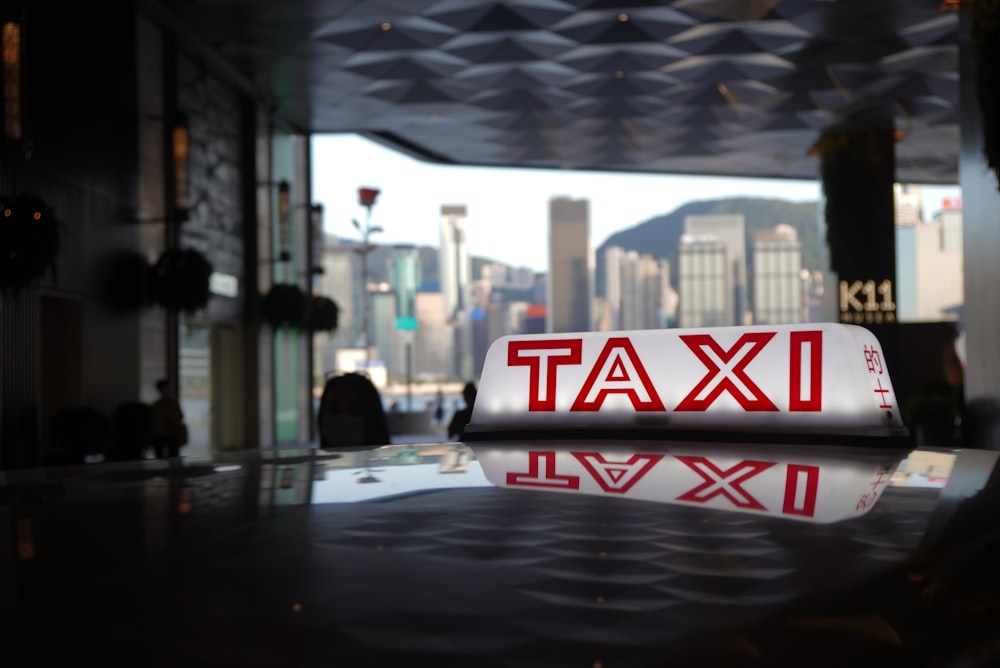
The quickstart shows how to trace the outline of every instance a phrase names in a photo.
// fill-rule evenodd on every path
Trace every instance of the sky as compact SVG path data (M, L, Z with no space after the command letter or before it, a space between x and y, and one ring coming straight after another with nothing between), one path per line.
M721 178L708 177L446 166L425 163L352 134L313 136L313 201L323 205L325 232L347 239L361 240L350 220L364 221L365 212L358 202L358 187L374 187L381 191L372 209L371 224L381 226L385 232L371 236L372 243L409 243L438 247L440 211L443 205L466 205L469 254L539 271L547 271L548 243L548 202L554 196L590 200L591 246L596 248L614 233L670 212L691 201L742 196L777 198L793 201L819 201L821 191L819 181ZM927 187L923 191L925 216L930 217L941 208L941 198L960 196L959 187Z

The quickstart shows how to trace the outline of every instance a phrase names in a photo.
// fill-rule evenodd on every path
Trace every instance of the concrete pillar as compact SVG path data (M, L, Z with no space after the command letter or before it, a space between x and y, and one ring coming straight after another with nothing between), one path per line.
M965 395L967 411L965 438L967 446L1000 448L1000 294L1000 211L1000 193L997 175L989 169L983 150L983 123L976 93L976 67L971 42L971 18L966 8L961 11L960 50L960 101L961 147L959 174L963 200L964 260L965 284L964 328L966 339Z
M894 214L895 147L893 128L847 129L826 134L820 141L821 177L825 200L825 216L832 271L838 275L839 321L856 324L880 324L896 322L895 289L896 268Z

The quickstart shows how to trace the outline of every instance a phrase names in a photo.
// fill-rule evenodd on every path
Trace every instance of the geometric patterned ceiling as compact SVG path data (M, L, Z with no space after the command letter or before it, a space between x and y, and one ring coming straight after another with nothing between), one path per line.
M880 127L897 131L897 181L920 183L956 183L959 146L958 13L939 10L939 0L378 0L288 1L239 0L185 0L170 3L178 18L273 101L282 116L309 133L357 132L430 161L469 165L817 179L819 158L809 151L824 130L841 127Z

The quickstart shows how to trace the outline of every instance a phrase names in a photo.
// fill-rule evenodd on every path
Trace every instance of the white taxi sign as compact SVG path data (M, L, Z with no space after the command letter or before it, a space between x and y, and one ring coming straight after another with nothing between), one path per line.
M813 433L853 433L861 435L900 435L906 433L878 339L864 327L834 323L816 323L799 325L731 327L513 336L496 340L487 353L478 394L466 433L469 441L513 430L600 429L661 431L690 430Z
M677 443L668 447L643 445L637 442L608 444L584 441L552 443L540 442L503 441L473 446L486 478L497 487L634 499L720 511L742 512L814 523L830 523L865 515L875 506L907 451L833 448L804 449L787 446L743 446Z

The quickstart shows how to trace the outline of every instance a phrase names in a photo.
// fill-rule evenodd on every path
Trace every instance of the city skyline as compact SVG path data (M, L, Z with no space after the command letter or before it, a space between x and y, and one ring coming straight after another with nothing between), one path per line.
M550 203L551 270L548 276L518 273L498 264L484 265L481 277L472 277L464 247L464 206L442 205L439 266L453 277L421 286L419 253L411 246L396 245L389 250L387 279L373 279L368 297L373 301L373 343L381 383L415 375L428 381L479 377L488 346L500 336L525 333L632 330L829 321L837 318L837 292L823 271L802 266L802 245L793 224L780 223L748 233L744 214L686 214L678 245L679 280L675 290L670 281L670 261L615 245L605 248L606 292L602 295L591 293L595 249L588 244L589 208L587 199L554 198ZM900 317L911 321L953 319L963 300L961 280L942 281L942 275L960 276L961 210L951 208L933 221L924 220L914 205L920 195L919 188L896 188L896 231L900 260ZM316 352L325 374L339 369L328 341L321 342ZM351 258L352 251L331 243L327 248L327 256ZM544 288L530 296L525 289L538 280ZM344 289L352 280L342 276L337 282ZM937 277L930 282L917 280L926 273ZM546 322L529 323L532 309L536 318ZM359 310L351 303L348 314ZM413 325L399 324L410 317ZM411 352L417 355L411 367Z
M424 163L356 135L320 135L313 138L313 201L324 206L324 231L340 238L354 240L357 235L350 221L360 215L357 199L358 187L376 187L381 191L371 219L385 230L372 241L387 244L404 243L438 246L440 210L443 205L459 205L467 207L469 254L543 272L548 270L548 208L550 199L560 196L590 200L591 245L596 248L614 233L670 212L692 201L744 196L785 199L791 201L820 201L820 182L765 179L743 179L692 176L446 166ZM940 209L943 197L961 197L959 186L923 186L923 206L928 220Z

